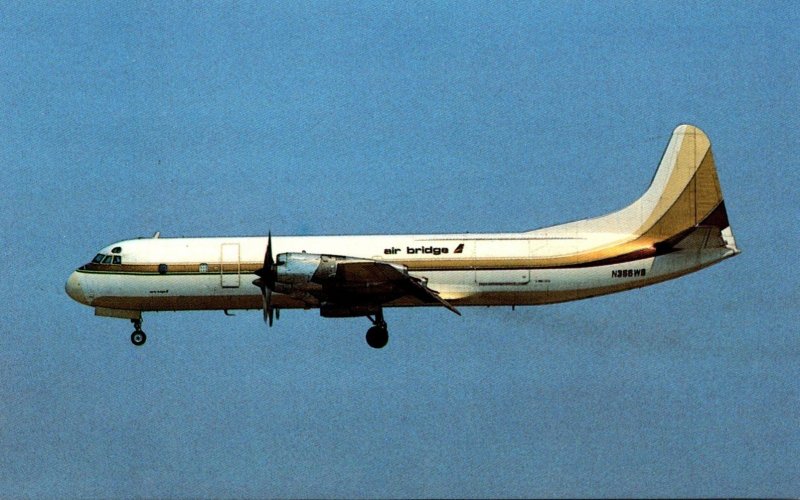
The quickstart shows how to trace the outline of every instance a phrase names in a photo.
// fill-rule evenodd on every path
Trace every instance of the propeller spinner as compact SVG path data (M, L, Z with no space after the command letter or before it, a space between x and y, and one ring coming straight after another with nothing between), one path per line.
M262 293L264 321L271 327L273 323L273 318L275 310L272 306L271 299L272 291L275 287L277 276L277 272L273 255L272 249L271 232L269 232L267 248L265 253L264 266L254 273L259 277L252 283L260 288Z

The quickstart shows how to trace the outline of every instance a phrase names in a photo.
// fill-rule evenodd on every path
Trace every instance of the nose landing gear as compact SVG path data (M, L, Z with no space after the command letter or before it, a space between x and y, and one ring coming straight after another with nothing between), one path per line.
M146 341L146 336L145 332L141 329L142 319L132 319L131 321L133 324L135 329L131 336L131 341L135 346L139 346L143 345Z
M366 340L369 346L376 349L384 348L388 342L388 328L383 316L382 309L379 309L374 318L368 315L367 318L375 325L369 328L366 334Z

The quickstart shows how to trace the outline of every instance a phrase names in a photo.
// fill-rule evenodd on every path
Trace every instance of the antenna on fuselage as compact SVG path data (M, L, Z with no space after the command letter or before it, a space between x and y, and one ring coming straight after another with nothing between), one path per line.
M153 236L153 237L151 238L156 239L160 238L160 231L156 231Z

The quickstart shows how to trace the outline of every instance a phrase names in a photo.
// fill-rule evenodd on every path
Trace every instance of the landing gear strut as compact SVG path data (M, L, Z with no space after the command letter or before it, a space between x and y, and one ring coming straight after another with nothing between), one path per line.
M131 341L135 346L139 346L143 345L146 341L146 336L145 332L141 329L142 319L132 319L131 321L133 324L135 329L131 336Z
M375 315L375 317L367 316L368 319L375 325L368 329L366 336L366 340L369 346L376 349L380 349L387 345L388 341L388 328L383 316L382 309L379 309Z

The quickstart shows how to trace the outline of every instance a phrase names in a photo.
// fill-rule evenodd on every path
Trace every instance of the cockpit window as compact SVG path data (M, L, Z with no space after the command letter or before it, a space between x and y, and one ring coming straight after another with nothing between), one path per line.
M111 251L112 254L117 254L121 253L121 247L117 246L118 247L114 247Z
M92 263L99 264L122 264L122 257L119 255L111 255L99 253L93 258Z

